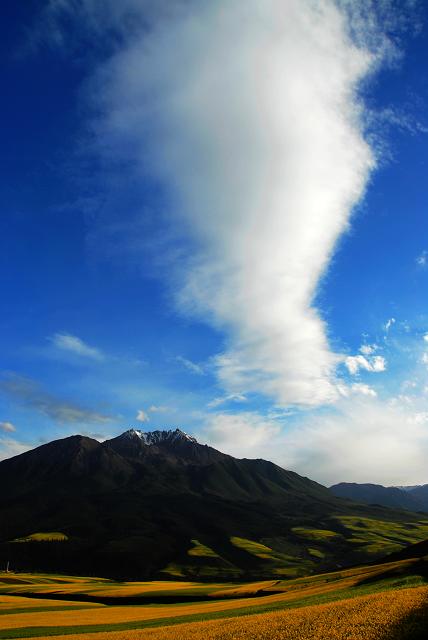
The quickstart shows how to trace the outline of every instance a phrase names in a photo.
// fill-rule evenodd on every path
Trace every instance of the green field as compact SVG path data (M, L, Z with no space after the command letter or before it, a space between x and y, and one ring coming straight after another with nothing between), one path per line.
M66 534L59 532L39 532L31 534L24 537L14 539L12 542L15 543L40 542L63 542L68 540L68 536Z
M257 540L234 535L229 537L228 546L217 546L213 541L193 539L187 552L163 568L161 575L168 579L223 580L255 580L265 578L297 578L334 567L342 567L371 561L428 538L428 520L424 519L410 521L394 522L359 516L336 515L325 519L322 527L294 526L281 537L264 538Z

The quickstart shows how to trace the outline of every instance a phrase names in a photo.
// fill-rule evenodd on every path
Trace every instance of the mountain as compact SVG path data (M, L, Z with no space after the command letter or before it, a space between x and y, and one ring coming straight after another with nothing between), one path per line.
M233 579L294 576L374 559L382 554L399 549L405 544L428 538L428 524L418 514L352 503L335 496L326 487L262 459L238 459L203 444L179 429L148 432L132 429L104 443L78 435L51 442L0 463L0 566L10 560L11 568L136 579L162 578ZM393 541L389 531L392 526L394 531Z
M428 485L408 487L385 487L381 485L366 483L363 484L343 482L330 487L330 489L335 496L369 504L376 504L396 508L406 509L412 511L428 511Z
M406 492L408 493L420 503L422 504L424 511L428 511L428 484L424 484L406 488Z

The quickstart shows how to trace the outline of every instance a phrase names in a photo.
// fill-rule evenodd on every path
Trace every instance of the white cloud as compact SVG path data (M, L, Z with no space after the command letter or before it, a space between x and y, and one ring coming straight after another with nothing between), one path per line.
M273 444L280 432L280 427L274 422L264 418L256 413L244 412L239 414L220 413L210 416L207 420L203 435L211 445L225 452L240 458L247 456L251 457L258 456L264 451L268 457L272 452Z
M360 348L360 352L364 355L371 355L376 351L379 349L378 345L374 344L362 344Z
M302 473L328 484L341 481L356 482L370 482L394 485L426 483L428 479L426 467L426 460L428 453L428 432L426 426L426 414L402 403L388 405L375 398L362 398L354 397L339 404L337 411L321 416L309 418L302 427L293 431L286 439L283 450L283 464L290 466Z
M426 333L423 337L424 341L427 342L428 342L428 333Z
M427 424L428 422L428 411L423 411L425 412L420 412L413 415L409 420L411 423L420 424Z
M360 383L354 383L351 387L351 388L355 393L359 393L367 396L376 397L377 395L376 391L373 388L366 384Z
M428 262L428 253L425 249L416 259L416 261L417 265L423 268L424 268L427 266Z
M205 375L205 371L202 365L201 365L181 356L177 356L176 361L183 365L188 371L197 375Z
M0 422L0 431L9 432L14 432L16 431L16 427L10 422L6 421L4 422Z
M31 447L11 438L4 437L0 437L0 460L6 459L22 453L26 451L31 448Z
M428 353L426 352L425 351L422 355L421 359L422 363L428 365Z
M80 357L87 358L100 361L105 359L104 354L98 349L87 344L78 337L67 333L56 333L50 339L56 348L73 354Z
M193 253L174 283L181 311L204 318L227 336L227 349L214 360L219 379L227 393L263 392L280 404L316 405L337 400L335 370L340 359L329 346L326 325L312 302L340 237L348 228L352 211L361 198L375 164L374 155L364 136L364 105L358 91L361 84L379 63L379 56L350 40L348 18L332 0L305 2L301 0L231 0L227 3L189 2L166 20L160 18L140 37L135 36L103 67L93 91L105 117L96 127L105 149L127 155L142 172L162 179L174 196L174 211L192 244ZM364 25L359 15L358 33L361 37Z
M232 414L220 414L208 419L205 435L211 444L233 455L268 459L283 467L328 485L341 481L356 482L372 482L387 485L398 485L426 483L428 479L426 464L428 453L428 411L426 407L399 401L395 403L386 403L371 394L362 393L353 393L339 401L335 407L321 413L308 415L304 421L297 424L292 420L281 429L276 421L265 418L257 413Z
M357 355L355 356L349 356L345 358L345 364L350 374L355 375L359 372L360 369L370 372L382 372L386 370L386 359L382 356L376 356L369 358L367 358L362 355Z
M144 423L144 422L148 422L150 419L150 418L147 413L143 410L138 410L136 418L137 421Z
M354 383L350 385L338 384L337 388L340 395L344 398L348 398L354 394L360 394L373 397L377 397L377 392L370 386L366 384L362 383Z

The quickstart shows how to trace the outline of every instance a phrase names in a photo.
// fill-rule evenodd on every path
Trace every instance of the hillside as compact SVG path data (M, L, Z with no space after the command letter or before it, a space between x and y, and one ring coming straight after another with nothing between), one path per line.
M0 463L0 563L10 562L14 569L53 571L136 579L157 578L239 579L273 577L290 577L371 560L428 538L428 517L398 510L354 504L336 497L326 488L313 481L264 460L237 459L200 443L180 430L158 431L147 433L132 429L104 443L82 436L74 436L52 442Z

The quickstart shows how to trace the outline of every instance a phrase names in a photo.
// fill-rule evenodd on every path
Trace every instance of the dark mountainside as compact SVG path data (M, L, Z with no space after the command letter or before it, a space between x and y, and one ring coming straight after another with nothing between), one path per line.
M428 513L428 485L424 485L404 488L396 487L385 487L381 485L365 483L364 484L343 482L332 486L330 489L335 496L369 504L376 504L389 507L406 509L412 511L424 511Z
M261 577L290 577L365 561L428 537L428 524L419 523L420 515L378 507L362 506L336 497L325 487L265 460L236 459L200 443L180 430L145 433L131 429L118 437L102 443L84 436L74 436L52 442L0 463L0 563L10 562L14 570L52 571L133 579L161 578L242 579ZM384 537L373 547L373 530L379 531L379 520L384 530L393 525L405 531L409 521L415 532L411 540L404 536L402 544L396 530L394 542ZM48 541L52 532L64 534L66 541ZM47 540L37 542L29 537L35 534ZM356 528L362 523L368 540Z

